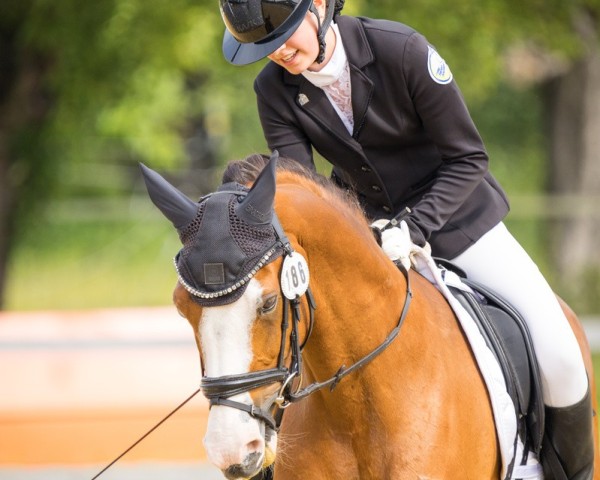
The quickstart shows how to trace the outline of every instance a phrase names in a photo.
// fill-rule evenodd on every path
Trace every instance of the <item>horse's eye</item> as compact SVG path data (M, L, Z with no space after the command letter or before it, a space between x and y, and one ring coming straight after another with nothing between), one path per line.
M272 312L275 308L277 304L277 296L276 294L272 294L265 299L262 305L259 310L259 313L264 315L265 314Z

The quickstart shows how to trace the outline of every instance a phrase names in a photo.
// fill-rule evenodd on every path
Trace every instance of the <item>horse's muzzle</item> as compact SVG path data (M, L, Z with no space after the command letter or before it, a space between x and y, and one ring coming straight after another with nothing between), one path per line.
M262 454L258 452L254 452L247 455L242 464L232 465L223 471L223 473L227 479L232 480L247 479L252 477L259 473L262 468Z

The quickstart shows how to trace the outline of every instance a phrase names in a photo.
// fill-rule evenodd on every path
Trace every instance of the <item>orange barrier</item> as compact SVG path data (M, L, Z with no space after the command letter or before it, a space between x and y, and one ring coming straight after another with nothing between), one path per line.
M103 464L113 460L197 389L200 376L200 366L191 328L175 311L174 307L147 309L106 310L85 312L56 312L0 313L0 465ZM182 461L205 460L205 454L201 442L206 423L207 401L199 394L125 456L123 460Z

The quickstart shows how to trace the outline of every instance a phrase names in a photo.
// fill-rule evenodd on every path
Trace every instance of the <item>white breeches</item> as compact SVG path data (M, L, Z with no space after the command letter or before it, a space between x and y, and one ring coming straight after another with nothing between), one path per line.
M465 271L467 277L489 287L514 306L524 318L529 328L541 372L544 401L548 406L561 407L572 405L582 399L588 389L588 379L578 344L565 316L551 288L531 258L501 222L465 251L450 261Z

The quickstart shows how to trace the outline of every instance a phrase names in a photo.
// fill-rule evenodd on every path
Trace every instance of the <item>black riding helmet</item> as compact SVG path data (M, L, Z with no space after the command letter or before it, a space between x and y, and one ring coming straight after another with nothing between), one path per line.
M223 53L226 60L235 65L245 65L258 61L278 49L296 30L304 19L306 14L309 10L316 15L318 23L318 35L320 50L317 62L322 62L325 54L325 34L333 17L334 11L339 12L344 4L343 0L328 0L325 18L322 25L317 11L313 4L313 0L220 0L220 9L226 28L223 41Z

